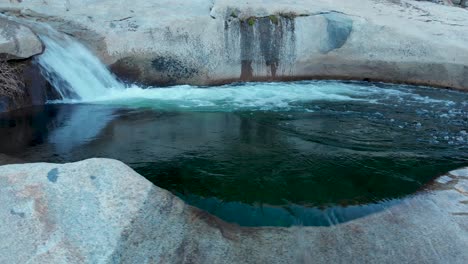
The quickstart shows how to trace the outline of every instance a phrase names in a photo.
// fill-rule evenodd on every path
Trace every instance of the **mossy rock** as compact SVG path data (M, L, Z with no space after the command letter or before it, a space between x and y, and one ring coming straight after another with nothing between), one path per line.
M279 18L275 15L272 15L268 16L268 17L273 24L278 25L279 23Z
M251 26L254 26L256 22L257 18L253 17L251 17L247 19L247 23Z

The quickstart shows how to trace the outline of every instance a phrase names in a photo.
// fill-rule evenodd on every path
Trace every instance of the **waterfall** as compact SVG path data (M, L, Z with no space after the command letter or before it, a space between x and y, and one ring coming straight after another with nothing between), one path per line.
M82 44L68 36L59 33L49 27L43 27L47 30L40 30L40 37L46 47L45 51L37 60L42 70L43 74L62 97L64 99L71 99L90 100L108 93L111 90L121 90L125 89L125 85L117 80L116 78L96 56Z
M312 102L335 101L371 101L375 103L390 97L413 97L417 95L407 94L397 89L378 89L373 85L368 84L364 86L357 83L346 83L331 81L322 81L283 83L250 83L227 85L207 88L188 85L181 85L168 88L140 86L136 84L127 85L119 81L107 68L90 50L73 38L57 31L48 25L43 23L22 21L33 28L46 46L44 53L37 57L37 61L41 68L42 73L64 100L50 101L50 103L88 103L113 105L118 105L122 107L148 107L163 110L204 111L231 111L258 110L265 111L278 110L287 111L291 110L308 111L314 111Z
M126 85L118 80L92 52L76 40L62 33L45 24L34 23L32 25L46 47L45 52L36 59L41 68L42 73L64 100L55 101L60 103L73 102L79 102L126 105L133 107L150 107L168 109L233 111L243 109L257 109L261 110L276 109L289 109L295 106L295 102L311 100L341 100L346 101L353 100L348 94L351 87L345 85L325 84L309 84L263 83L240 85L228 85L219 87L205 88L186 85L174 86L169 89L154 87L143 87L136 85Z

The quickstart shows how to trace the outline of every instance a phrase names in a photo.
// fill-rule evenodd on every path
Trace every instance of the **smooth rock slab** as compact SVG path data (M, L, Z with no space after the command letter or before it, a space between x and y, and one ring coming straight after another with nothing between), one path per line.
M17 59L23 59L31 57L35 55L41 54L43 50L43 45L39 38L27 27L12 21L0 17L0 59L4 60Z
M187 205L172 194L155 186L121 162L107 159L92 159L79 162L61 165L44 163L1 166L0 174L0 263L265 263L468 263L468 195L455 189L453 185L467 182L467 169L445 175L453 180L433 183L428 190L401 201L394 206L374 214L332 227L245 228L226 223L207 213Z

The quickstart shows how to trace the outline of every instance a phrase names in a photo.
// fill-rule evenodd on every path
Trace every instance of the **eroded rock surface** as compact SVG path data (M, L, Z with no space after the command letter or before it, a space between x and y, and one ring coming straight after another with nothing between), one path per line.
M80 162L60 165L44 163L0 166L0 233L0 263L271 263L466 263L468 259L468 194L466 188L468 181L468 169L453 171L440 178L427 190L404 200L385 210L333 227L245 228L230 224L188 205L170 193L155 186L121 162L105 159L93 159Z
M315 1L257 0L229 1L225 0L168 1L126 0L117 5L114 0L87 0L85 5L80 1L47 0L25 0L0 2L0 12L10 15L45 22L66 33L74 36L88 45L123 79L151 84L216 84L242 80L286 80L320 78L371 80L408 83L468 89L468 12L461 8L422 1L404 0L319 0Z

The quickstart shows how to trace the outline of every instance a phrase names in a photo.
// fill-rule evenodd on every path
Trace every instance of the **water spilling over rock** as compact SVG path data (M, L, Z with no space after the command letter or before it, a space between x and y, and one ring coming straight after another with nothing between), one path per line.
M124 87L99 59L89 51L86 47L75 40L63 34L60 34L51 28L43 26L47 29L40 37L46 46L46 51L37 59L43 69L43 73L62 98L67 99L91 100L107 93L111 89L122 90Z

